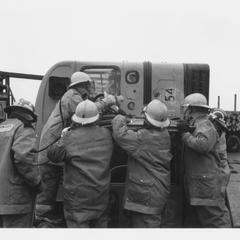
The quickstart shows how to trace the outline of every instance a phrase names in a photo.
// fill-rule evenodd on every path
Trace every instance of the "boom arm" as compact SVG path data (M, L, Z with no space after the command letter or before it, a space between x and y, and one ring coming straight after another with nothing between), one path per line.
M22 73L8 72L0 71L0 122L4 120L5 120L6 116L4 112L4 108L12 104L15 99L11 90L10 85L10 78L18 78L25 79L38 80L42 80L43 76L42 75L26 74Z

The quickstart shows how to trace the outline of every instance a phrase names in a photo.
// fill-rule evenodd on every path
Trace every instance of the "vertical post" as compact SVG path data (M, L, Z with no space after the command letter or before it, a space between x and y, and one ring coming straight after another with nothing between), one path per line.
M237 94L234 94L234 111L238 110L237 109L237 105L236 107L237 103Z
M218 96L217 108L220 108L220 96Z

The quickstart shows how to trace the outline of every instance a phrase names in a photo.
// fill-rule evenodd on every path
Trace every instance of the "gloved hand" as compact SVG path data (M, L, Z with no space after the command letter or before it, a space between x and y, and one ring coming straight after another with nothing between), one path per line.
M112 96L114 95L104 93L104 98L101 100L108 106L115 105L116 104L116 100L115 96Z
M195 127L190 127L187 121L186 120L182 120L180 119L176 121L176 125L178 130L179 130L180 133L188 132L192 133L195 129Z
M124 101L124 97L121 95L117 95L119 96L115 96L117 105L118 105Z
M101 100L108 106L114 105L118 105L122 102L123 102L124 99L122 95L116 96L109 94L108 95L105 91L104 93L104 98Z
M67 127L63 129L61 133L61 138L65 136L66 134L70 129L70 127Z
M114 113L118 113L119 111L119 107L116 105L111 105L109 108L109 110L113 112Z

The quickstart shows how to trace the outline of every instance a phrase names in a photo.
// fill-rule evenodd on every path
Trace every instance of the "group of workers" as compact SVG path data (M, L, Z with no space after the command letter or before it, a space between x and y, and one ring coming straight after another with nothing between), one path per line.
M145 122L144 127L137 130L129 129L126 116L118 114L112 121L112 131L97 124L103 111L112 105L116 105L119 98L112 95L107 95L97 102L90 101L90 96L92 92L92 79L84 72L75 72L71 77L71 82L67 91L55 106L42 130L39 146L36 150L36 140L34 127L37 119L34 107L31 103L23 99L13 105L6 108L7 120L0 124L0 227L32 227L34 217L43 222L52 221L49 215L54 208L60 179L63 173L64 217L68 228L86 228L91 227L104 228L108 226L108 215L110 180L110 163L113 150L113 141L128 153L128 163L123 202L124 208L127 212L133 228L154 228L161 227L162 216L170 191L171 138L167 128L170 122L166 105L158 99L152 100L143 110ZM225 202L225 194L229 173L226 152L224 112L220 110L211 113L205 97L199 93L193 93L186 97L183 104L185 121L192 127L193 131L185 130L181 132L181 139L184 144L184 165L185 173L184 180L186 196L190 205L195 209L199 223L199 227L231 227L229 212Z

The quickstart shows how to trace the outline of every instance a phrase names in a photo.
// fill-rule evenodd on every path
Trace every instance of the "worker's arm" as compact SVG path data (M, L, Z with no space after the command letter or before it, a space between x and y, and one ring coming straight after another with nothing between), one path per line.
M104 96L104 98L96 102L95 103L97 107L99 112L103 112L106 108L116 104L118 105L122 102L123 102L124 99L122 95L116 96L109 94L105 93Z
M54 144L49 147L47 151L47 156L50 160L50 161L54 163L58 163L62 162L66 160L67 156L66 147L65 149L63 138L65 137L62 137L61 139Z
M206 122L200 126L192 133L189 132L183 133L182 138L183 142L190 148L194 149L196 151L201 153L205 153L209 152L213 148L217 141L217 133L216 131L210 123Z
M134 153L139 145L139 141L141 133L139 132L141 131L134 132L136 131L130 130L128 129L126 117L122 115L118 115L112 120L113 136L113 137L115 140L119 145L121 147L127 152L131 155Z
M30 127L25 127L24 128L23 123L18 129L15 134L11 150L12 158L13 162L21 176L22 176L27 184L32 187L37 186L40 182L40 177L39 170L37 165L36 146L36 139L34 129Z

